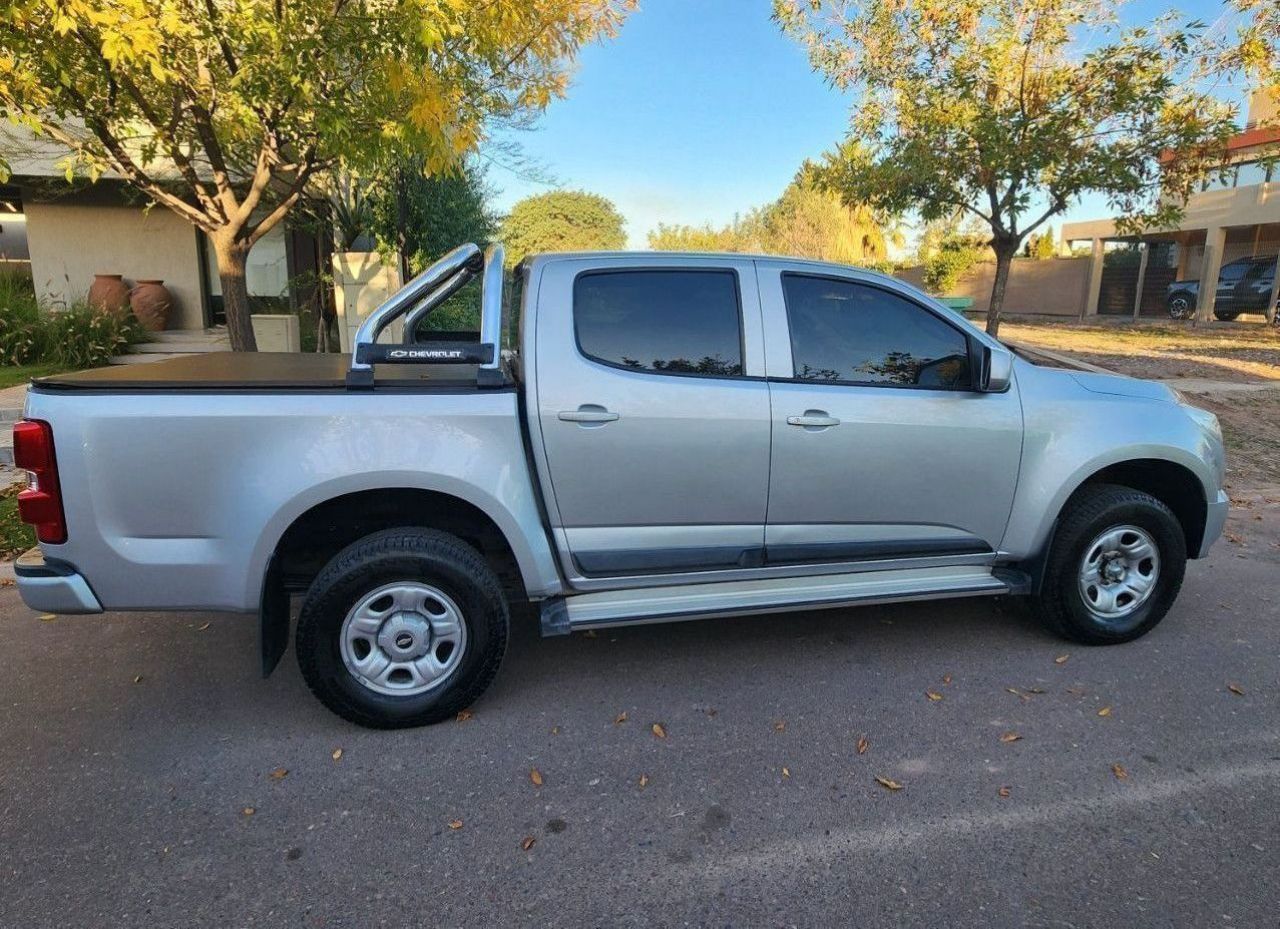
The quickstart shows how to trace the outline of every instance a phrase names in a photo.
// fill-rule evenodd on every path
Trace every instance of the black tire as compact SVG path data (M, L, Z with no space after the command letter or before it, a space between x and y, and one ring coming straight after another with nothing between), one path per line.
M477 551L450 534L430 529L404 528L376 532L343 549L317 575L307 592L298 623L295 648L302 673L310 689L326 707L351 722L374 728L400 728L426 725L450 719L478 699L495 677L505 651L509 624L508 608L497 576ZM440 590L456 603L466 627L466 646L456 667L438 687L415 695L388 695L369 688L343 663L340 634L347 615L360 600L382 585L399 581L422 581Z
M1167 299L1167 309L1171 318L1176 319L1189 319L1195 315L1196 305L1196 295L1186 291L1179 291L1170 295Z
M1178 594L1185 574L1186 543L1180 523L1166 505L1149 494L1123 486L1098 484L1083 489L1075 494L1064 510L1052 544L1040 593L1033 599L1036 611L1051 630L1066 639L1089 645L1117 644L1135 639L1149 632L1164 618ZM1110 527L1135 526L1147 532L1159 552L1159 567L1155 585L1139 607L1121 620L1106 620L1093 612L1080 588L1080 569L1088 546Z
M1215 318L1221 321L1232 321L1238 318L1241 314L1240 312L1228 311L1221 311L1215 310L1214 312Z

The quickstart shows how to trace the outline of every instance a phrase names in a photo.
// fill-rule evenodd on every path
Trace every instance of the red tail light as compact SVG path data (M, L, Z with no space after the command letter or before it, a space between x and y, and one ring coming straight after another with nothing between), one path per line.
M30 473L29 487L18 494L19 515L23 522L34 526L38 541L59 545L67 540L67 533L56 463L51 426L47 422L36 420L20 420L14 424L13 443L15 466Z

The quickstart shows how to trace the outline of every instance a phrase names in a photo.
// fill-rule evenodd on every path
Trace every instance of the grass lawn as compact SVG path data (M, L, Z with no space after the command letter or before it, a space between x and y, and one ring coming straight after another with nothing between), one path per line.
M68 370L65 366L51 363L47 364L21 365L0 365L0 389L26 384L31 378L47 376Z
M1084 324L1076 320L1042 321L1002 320L1000 338L1048 349L1122 374L1146 378L1195 377L1222 381L1263 383L1280 380L1280 326L1269 326L1262 322L1214 322L1197 326L1172 320L1154 323L1094 319Z
M25 482L19 482L0 492L0 560L10 560L35 545L34 530L19 521L16 495L25 487Z

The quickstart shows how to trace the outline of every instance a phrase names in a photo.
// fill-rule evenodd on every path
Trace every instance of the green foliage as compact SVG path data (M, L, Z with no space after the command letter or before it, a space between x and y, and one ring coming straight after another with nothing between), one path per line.
M391 168L382 174L378 183L367 190L371 217L368 231L374 236L380 248L398 251L406 257L413 272L417 273L461 243L473 242L483 247L493 238L499 223L489 204L491 193L482 167L473 161L463 162L456 170L428 174L422 157L414 155L396 159Z
M735 253L763 251L759 238L758 224L749 220L745 223L737 221L719 229L708 224L697 226L661 223L647 234L649 248L656 251L689 252L726 252Z
M22 483L16 483L0 491L0 559L7 560L33 547L36 543L33 529L22 522L18 512L17 495L26 485Z
M514 205L510 213L501 223L500 236L506 249L507 263L513 266L529 254L585 250L615 250L625 247L624 220L612 202L603 197L581 191L554 191L523 199Z
M855 99L850 136L826 159L819 176L846 200L896 215L915 210L926 222L964 211L986 223L998 263L987 328L996 330L1010 260L1026 236L1088 192L1102 193L1116 212L1138 225L1164 225L1174 220L1202 174L1220 160L1235 114L1189 77L1198 30L1174 28L1169 20L1123 31L1115 25L1113 0L804 0L775 0L775 18L807 46L813 66Z
M1047 226L1042 233L1033 233L1027 238L1024 248L1024 255L1029 258L1040 260L1048 260L1057 256L1057 245L1052 226Z
M107 364L112 356L120 354L131 344L147 340L145 333L132 316L122 317L95 311L82 303L64 311L50 312L39 305L29 284L8 275L0 275L0 365L44 365L63 370L96 367Z
M922 267L922 280L926 288L935 294L946 295L988 254L985 248L979 246L969 239L958 236L943 241L940 247L923 260Z

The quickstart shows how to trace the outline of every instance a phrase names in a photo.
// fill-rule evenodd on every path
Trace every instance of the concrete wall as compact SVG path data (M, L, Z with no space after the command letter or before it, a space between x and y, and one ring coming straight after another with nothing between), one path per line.
M1012 264L1002 312L1066 316L1078 316L1084 306L1089 280L1089 258L1054 258L1045 260L1015 259ZM987 310L994 279L995 265L993 261L979 264L944 297L973 297L973 311ZM898 272L897 277L922 289L922 268L916 267Z
M200 260L195 228L173 212L159 207L146 211L139 207L62 201L24 201L30 257L36 295L56 306L85 300L95 273L121 273L129 283L142 279L162 279L174 297L175 307L169 323L169 329L203 328L204 322L201 300Z
M334 290L341 352L351 353L355 335L364 319L402 286L397 260L385 264L378 252L347 252L333 254ZM397 320L385 329L380 338L381 342L399 342L402 332L403 320Z

